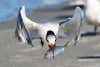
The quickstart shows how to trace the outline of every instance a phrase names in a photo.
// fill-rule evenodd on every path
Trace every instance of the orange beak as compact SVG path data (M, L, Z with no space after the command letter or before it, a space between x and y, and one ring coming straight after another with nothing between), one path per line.
M52 52L53 56L52 56L54 60L54 53L55 45L54 44L50 44L49 47Z

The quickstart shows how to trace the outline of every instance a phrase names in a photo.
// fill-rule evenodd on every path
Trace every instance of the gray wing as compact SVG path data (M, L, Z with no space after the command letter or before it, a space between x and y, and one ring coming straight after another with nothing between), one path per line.
M24 6L20 8L19 11L17 22L16 31L15 29L15 34L18 38L20 40L24 42L26 42L31 45L33 46L32 43L32 39L38 38L41 37L37 34L38 32L37 28L33 28L37 26L37 23L36 23L32 21L26 17L25 8ZM35 36L35 37L34 38L34 36Z
M60 31L59 31L61 36L60 37L62 36L62 38L66 38L66 41L72 41L73 39L78 40L79 40L80 36L80 32L82 25L82 21L83 23L84 16L83 12L80 7L76 7L74 14L75 15L71 18L68 18L65 20L59 23L60 25Z
M20 18L21 18L24 25L29 35L30 39L34 39L40 37L38 34L38 31L37 27L39 26L38 23L35 22L30 20L26 15L25 6L22 6L19 13L20 13Z

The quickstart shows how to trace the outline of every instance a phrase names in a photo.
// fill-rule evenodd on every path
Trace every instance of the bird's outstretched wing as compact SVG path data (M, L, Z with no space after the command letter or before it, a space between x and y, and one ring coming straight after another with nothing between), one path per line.
M17 25L16 29L19 33L20 39L21 37L21 40L25 42L26 39L28 43L31 44L32 44L31 39L32 41L33 37L32 35L37 34L32 31L36 30L34 31L36 32L39 25L40 24L36 24L38 23L32 21L26 16L25 7L23 5L19 10L18 18L17 21ZM21 36L20 37L20 35L21 35ZM38 36L39 35L37 35L37 36Z
M20 16L22 20L22 21L25 25L28 30L32 29L33 28L37 28L39 26L36 22L32 21L26 16L25 7L23 5L20 9L20 13L19 11L20 15Z
M79 39L80 31L84 17L84 15L82 9L80 7L76 7L74 14L75 15L71 18L68 18L65 20L59 23L60 25L60 27L63 31L62 35L68 40L70 40L75 39L75 38ZM77 38L77 37L78 37L79 38Z

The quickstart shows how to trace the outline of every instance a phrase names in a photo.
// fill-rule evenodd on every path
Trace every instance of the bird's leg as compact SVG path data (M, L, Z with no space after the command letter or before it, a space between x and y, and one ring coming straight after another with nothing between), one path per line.
M97 28L98 30L97 26L94 26L94 32L97 33Z
M42 47L43 47L44 43L42 39L43 38L40 38Z
M97 34L97 30L98 28L95 24L94 29L95 36Z

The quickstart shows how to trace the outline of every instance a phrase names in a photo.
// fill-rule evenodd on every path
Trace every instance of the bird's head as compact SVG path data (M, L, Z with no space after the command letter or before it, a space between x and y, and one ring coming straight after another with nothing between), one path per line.
M56 38L55 34L51 31L48 31L46 39L48 44L49 49L52 51L53 57L54 59L54 51L56 44Z

